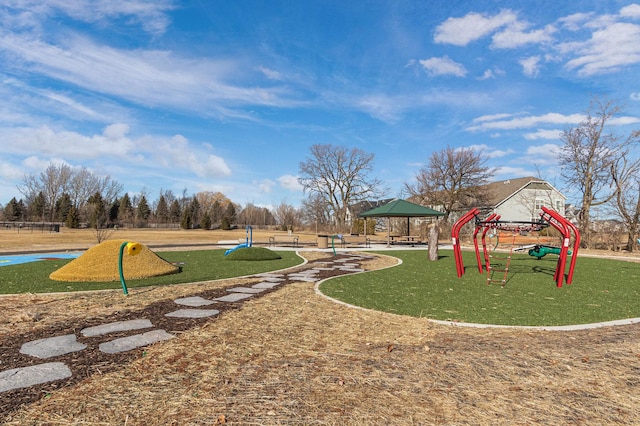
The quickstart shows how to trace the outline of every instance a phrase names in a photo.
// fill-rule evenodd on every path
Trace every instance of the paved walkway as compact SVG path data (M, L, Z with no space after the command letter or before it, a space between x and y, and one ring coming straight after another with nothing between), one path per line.
M174 300L175 308L164 315L168 318L209 318L218 315L219 311L215 309L215 305L220 302L237 303L258 296L264 291L278 287L284 282L315 282L320 280L319 275L321 271L338 271L341 275L362 272L361 262L374 257L360 254L347 254L346 257L337 257L331 261L319 261L306 264L306 269L294 268L293 272L268 273L258 274L249 278L256 278L257 282L247 287L236 287L227 289L228 294L214 299L206 299L199 296L178 298ZM62 362L56 361L56 357L85 350L87 345L79 341L76 333L70 330L67 334L24 342L18 352L42 361L38 364L0 371L0 393L66 379L74 374L71 368ZM126 321L111 322L82 329L78 332L82 339L96 339L100 351L107 354L115 354L132 350L175 338L176 336L162 329L155 328L149 319L140 318ZM110 337L114 333L131 332L129 336L116 338Z

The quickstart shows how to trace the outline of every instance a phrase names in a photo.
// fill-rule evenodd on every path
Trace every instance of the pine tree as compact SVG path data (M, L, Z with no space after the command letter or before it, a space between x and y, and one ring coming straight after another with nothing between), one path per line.
M212 223L211 218L208 213L204 213L204 214L202 217L200 224L201 228L205 230L209 230L211 227Z

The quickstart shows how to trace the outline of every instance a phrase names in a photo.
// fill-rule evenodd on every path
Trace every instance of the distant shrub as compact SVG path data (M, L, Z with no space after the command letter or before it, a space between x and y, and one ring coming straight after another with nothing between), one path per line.
M269 249L262 247L244 247L246 248L241 248L234 251L225 256L225 260L259 261L268 260L274 260L281 259L281 256L275 252Z

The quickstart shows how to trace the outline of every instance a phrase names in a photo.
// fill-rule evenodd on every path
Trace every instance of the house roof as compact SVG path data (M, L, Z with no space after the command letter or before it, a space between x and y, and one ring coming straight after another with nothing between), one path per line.
M359 214L360 217L419 217L442 216L445 214L444 213L416 204L400 199L395 199L389 203Z
M551 190L555 189L552 185L545 181L545 180L533 177L525 177L521 178L512 179L494 182L486 185L486 189L489 194L489 204L496 207L504 202L523 189L530 189ZM559 191L558 192L561 196L566 199Z

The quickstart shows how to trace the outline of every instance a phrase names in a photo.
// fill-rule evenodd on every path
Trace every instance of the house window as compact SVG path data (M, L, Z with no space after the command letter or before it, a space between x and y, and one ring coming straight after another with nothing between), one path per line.
M535 204L535 209L536 211L540 211L544 205L544 201L540 199L536 199Z
M561 212L562 212L562 210L563 204L561 200L556 200L556 211Z

